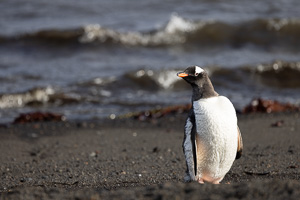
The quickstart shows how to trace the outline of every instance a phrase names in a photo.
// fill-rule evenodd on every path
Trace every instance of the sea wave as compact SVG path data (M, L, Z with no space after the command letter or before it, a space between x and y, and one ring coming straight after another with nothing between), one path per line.
M45 87L47 88L35 88L25 92L8 94L4 94L0 95L0 108L6 108L19 107L23 107L24 105L36 102L43 103L47 102L50 100L50 96L54 94L55 93L53 88L49 87Z
M130 72L125 75L127 79L128 78L135 84L142 85L140 86L146 87L149 89L158 89L156 88L165 89L172 89L175 83L178 82L178 78L176 75L177 71L173 70L161 70L157 71L141 69L141 70L136 71L134 72Z
M57 106L72 103L77 103L82 102L85 100L80 95L72 94L64 94L63 92L59 92L54 89L55 88L48 86L50 87L41 88L43 87L35 88L31 89L27 91L16 93L10 93L0 94L0 108L15 108L27 106L36 106L41 105L54 104Z
M300 62L291 62L277 61L271 64L259 64L255 69L255 74L256 79L261 83L270 87L289 88L300 88Z
M296 62L274 61L275 62L264 64L259 64L255 66L242 66L235 68L226 68L218 66L207 66L203 68L208 71L209 75L214 82L214 84L222 87L226 87L231 84L236 86L245 87L250 84L253 85L263 85L267 87L278 88L300 88L300 62ZM179 78L175 74L183 69L173 70L160 70L156 71L148 70L139 70L135 72L131 73L130 78L135 82L132 84L137 84L143 86L144 89L151 89L155 84L155 88L164 89L182 89L187 87L185 83Z
M117 44L129 46L146 46L155 47L186 44L200 46L205 45L224 45L239 46L248 44L263 45L285 45L297 48L300 43L299 37L300 33L300 19L259 19L237 23L228 23L220 21L205 21L201 20L193 21L183 18L177 15L172 15L167 23L161 28L145 32L135 31L121 32L116 30L104 27L98 24L92 24L72 29L61 30L61 29L42 30L37 32L14 36L0 36L0 42L19 41L37 41L49 42L58 41L57 46L64 42L75 42L81 44Z
M208 73L215 85L222 87L233 86L246 87L249 85L255 86L256 85L263 85L267 87L280 88L300 88L300 62L296 62L274 61L275 62L263 64L242 66L235 68L226 68L219 66L205 66L203 67ZM138 89L151 91L168 90L181 90L189 87L182 79L177 77L176 73L184 69L168 69L162 70L140 69L134 71L128 72L119 77L109 78L109 80L113 80L113 82L100 78L96 78L88 82L95 84L95 80L101 80L99 85L102 89L106 88L111 91L122 90L125 88L134 90Z
M139 98L138 95L141 94L152 97L161 92L167 92L169 94L191 89L189 85L175 74L184 69L167 69L163 70L141 69L137 70L128 72L124 74L116 77L98 77L82 82L74 83L63 89L54 89L53 87L35 88L24 92L8 94L0 94L0 108L14 108L28 106L50 105L60 106L68 104L79 104L86 103L99 104L126 100L126 96ZM207 66L203 67L208 73L215 87L219 89L238 91L250 91L255 88L263 86L269 88L277 89L286 88L297 93L300 89L300 62L294 62L274 61L273 63L259 64L255 66L242 66L235 68L226 68L218 66Z

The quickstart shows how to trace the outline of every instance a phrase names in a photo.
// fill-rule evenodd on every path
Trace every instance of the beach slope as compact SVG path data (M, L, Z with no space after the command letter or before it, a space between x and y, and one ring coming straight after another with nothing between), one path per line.
M81 122L39 123L32 123L21 125L11 125L0 128L0 199L227 199L297 199L300 195L300 124L299 113L280 113L278 114L259 114L239 115L238 119L244 142L244 151L242 157L235 161L232 168L220 185L189 183L184 183L183 178L185 167L185 162L182 150L183 130L186 115L167 116L156 120L142 122L131 119L121 119Z

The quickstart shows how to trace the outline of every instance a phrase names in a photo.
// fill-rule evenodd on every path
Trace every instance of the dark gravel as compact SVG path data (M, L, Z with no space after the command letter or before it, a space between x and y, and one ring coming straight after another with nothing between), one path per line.
M99 122L68 122L34 123L19 125L12 125L0 128L0 199L144 199L299 199L300 193L300 124L299 113L268 114L239 115L239 125L243 136L244 150L242 158L236 161L230 171L220 185L189 183L183 183L183 175L186 168L181 146L182 142L185 116L179 115L143 122L128 119L124 120L103 120ZM279 120L281 125L274 126Z

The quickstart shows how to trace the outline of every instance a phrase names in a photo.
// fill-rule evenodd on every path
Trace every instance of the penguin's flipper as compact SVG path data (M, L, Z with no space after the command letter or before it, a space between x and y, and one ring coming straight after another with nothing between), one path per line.
M238 140L237 143L238 141L238 146L237 150L236 159L239 159L242 155L243 147L243 143L241 133L239 127L237 127Z
M195 152L196 154L195 145L195 127L194 122L195 118L192 111L191 111L188 118L187 118L185 126L185 132L183 144L183 149L186 161L187 169L187 175L190 176L190 180L196 180L196 161Z

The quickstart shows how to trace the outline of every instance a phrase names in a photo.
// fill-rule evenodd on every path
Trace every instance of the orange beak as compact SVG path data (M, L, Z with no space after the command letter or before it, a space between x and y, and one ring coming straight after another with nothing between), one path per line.
M183 72L180 72L178 73L177 74L178 77L183 77L181 78L186 77L189 75Z

